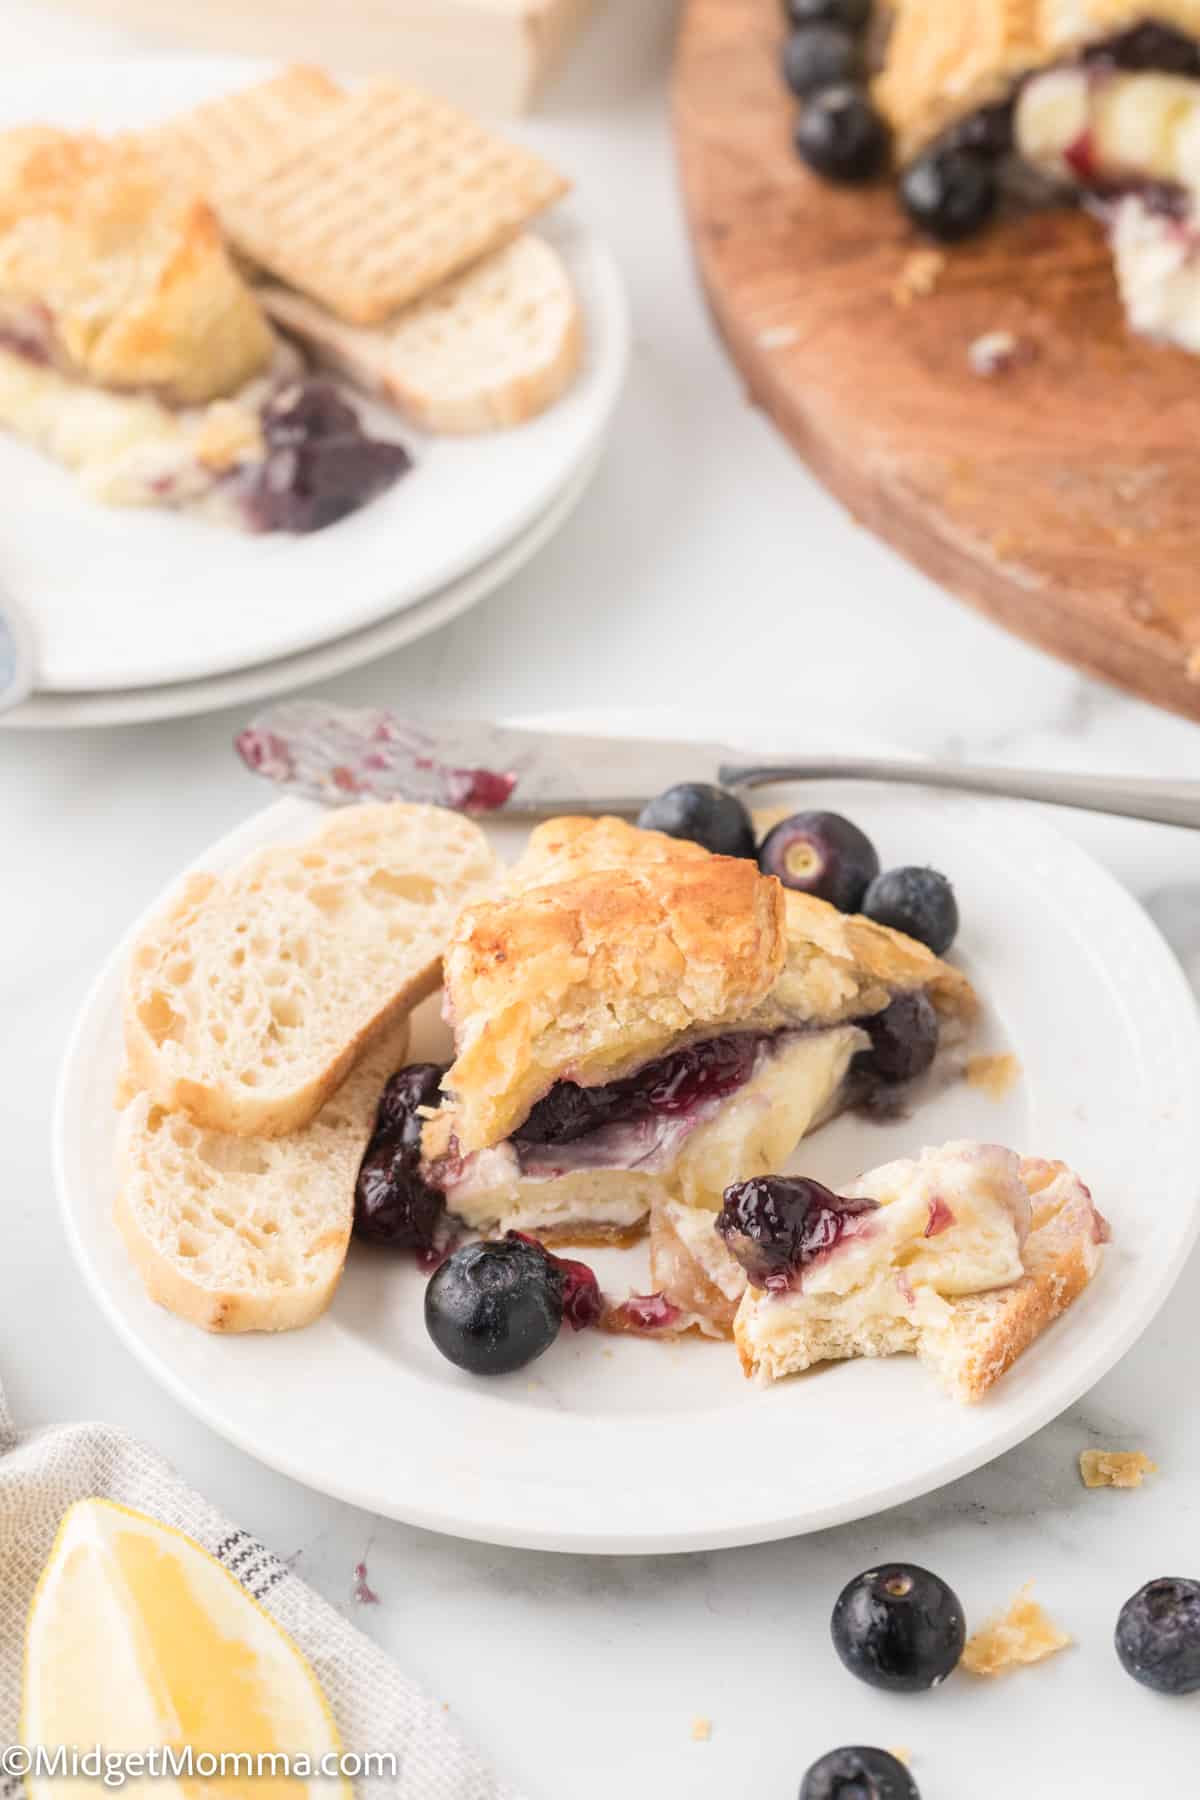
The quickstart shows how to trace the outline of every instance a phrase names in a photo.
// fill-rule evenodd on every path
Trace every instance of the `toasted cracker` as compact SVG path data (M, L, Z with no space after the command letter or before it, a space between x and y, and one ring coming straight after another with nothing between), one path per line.
M219 210L224 193L244 188L249 172L274 163L293 141L295 133L344 97L341 89L322 69L296 64L265 81L204 103L145 134L143 139L171 162L180 175L203 192Z
M396 81L367 83L336 107L323 110L298 131L289 150L221 200L222 223L241 252L354 324L376 324L490 251L511 240L537 214L561 196L569 185L552 167L530 151L508 143L450 105Z

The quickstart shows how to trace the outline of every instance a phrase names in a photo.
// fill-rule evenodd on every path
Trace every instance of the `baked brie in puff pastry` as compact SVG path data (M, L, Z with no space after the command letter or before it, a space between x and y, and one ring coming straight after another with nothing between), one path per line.
M1200 0L892 0L884 65L875 85L876 100L892 126L901 162L941 151L962 151L996 163L1000 184L1025 199L1067 194L1082 199L1107 226L1125 311L1133 329L1200 353Z
M517 1228L559 1242L632 1237L667 1204L703 1216L704 1237L719 1247L712 1226L724 1189L735 1179L780 1167L805 1133L846 1103L900 1090L905 1022L893 1008L908 1008L930 1059L941 1034L952 1038L976 1009L966 978L910 939L784 889L749 861L712 855L699 846L609 819L565 819L539 826L501 893L465 909L444 957L446 1007L457 1055L442 1084L446 1100L423 1129L424 1172L453 1214L485 1234ZM653 1237L654 1277L677 1303L687 1285L686 1226ZM674 1279L663 1276L670 1249Z
M927 1365L945 1390L960 1400L977 1401L1046 1327L1080 1295L1098 1268L1108 1229L1080 1178L1062 1163L1021 1157L1001 1146L956 1141L869 1172L838 1195L803 1177L753 1181L732 1187L717 1223L718 1232L749 1279L733 1327L744 1372L766 1383L832 1360L910 1353Z

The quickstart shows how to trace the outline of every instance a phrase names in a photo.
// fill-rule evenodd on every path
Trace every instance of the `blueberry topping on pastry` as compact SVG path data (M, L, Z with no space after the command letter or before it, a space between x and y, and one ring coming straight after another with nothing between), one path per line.
M379 1105L375 1129L356 1181L354 1228L357 1237L393 1248L414 1250L429 1255L436 1251L445 1234L445 1205L443 1192L427 1180L421 1165L421 1107L436 1106L440 1099L441 1066L426 1063L409 1065L390 1077Z
M755 1288L785 1288L802 1276L805 1266L834 1251L844 1238L863 1232L868 1216L878 1208L872 1199L844 1199L812 1179L767 1175L734 1184L725 1191L724 1202L715 1227Z

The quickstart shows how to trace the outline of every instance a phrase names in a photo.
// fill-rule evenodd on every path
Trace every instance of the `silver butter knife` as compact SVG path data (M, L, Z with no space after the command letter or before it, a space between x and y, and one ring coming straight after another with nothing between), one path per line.
M236 748L249 769L281 786L329 805L368 799L398 799L436 804L475 814L494 813L517 817L557 814L638 813L651 797L677 782L710 782L735 790L808 780L839 779L893 782L968 793L1018 798L1187 827L1200 827L1200 781L1081 775L900 759L835 755L771 761L724 744L622 739L529 731L486 723L404 720L383 709L338 708L314 701L293 701L270 708L237 737Z

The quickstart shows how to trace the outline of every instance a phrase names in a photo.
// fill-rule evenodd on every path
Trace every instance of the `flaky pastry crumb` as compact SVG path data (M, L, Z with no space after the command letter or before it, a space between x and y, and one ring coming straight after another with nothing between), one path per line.
M1027 1583L1018 1593L1005 1614L990 1621L968 1639L963 1652L962 1666L973 1674L989 1677L1021 1665L1039 1662L1069 1645L1073 1639L1057 1627L1031 1595L1032 1583Z
M976 1054L968 1058L966 1065L966 1078L968 1085L982 1090L993 1100L1002 1100L1015 1084L1021 1072L1021 1063L1014 1053L1009 1052L994 1054Z
M1103 1451L1090 1449L1080 1453L1079 1466L1084 1485L1089 1488L1109 1487L1134 1490L1142 1485L1145 1475L1157 1472L1157 1465L1142 1452Z

